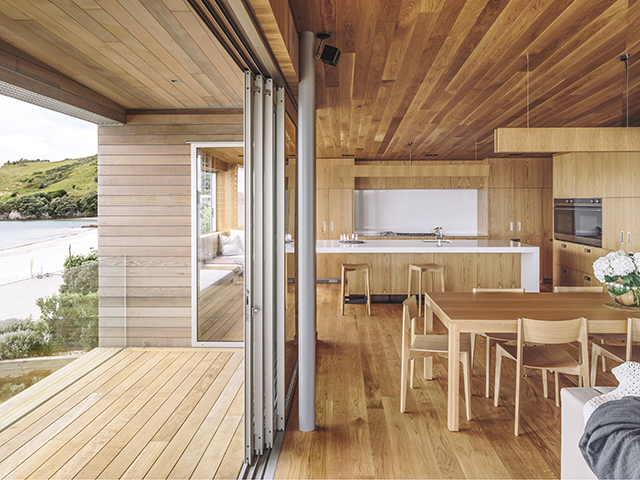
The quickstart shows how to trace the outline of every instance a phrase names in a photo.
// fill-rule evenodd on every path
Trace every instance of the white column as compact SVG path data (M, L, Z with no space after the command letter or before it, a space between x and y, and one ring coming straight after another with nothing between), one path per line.
M298 332L299 364L299 427L301 431L313 431L316 427L315 396L316 336L316 283L315 250L316 239L315 224L315 165L316 161L315 140L315 33L306 31L300 33L299 51L300 55L300 75L298 95L298 241L296 248L298 252L298 282L299 328Z

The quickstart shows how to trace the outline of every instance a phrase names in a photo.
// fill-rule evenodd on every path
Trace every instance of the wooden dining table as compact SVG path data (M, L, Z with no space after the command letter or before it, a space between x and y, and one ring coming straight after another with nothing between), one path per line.
M607 293L521 293L481 292L477 293L439 292L425 292L425 321L432 322L434 313L448 330L448 408L447 415L449 431L459 431L459 365L460 335L464 333L480 332L503 333L515 333L517 329L517 321L519 317L543 320L562 320L583 317L587 317L589 333L626 333L627 320L633 313L604 307L603 303L612 300Z

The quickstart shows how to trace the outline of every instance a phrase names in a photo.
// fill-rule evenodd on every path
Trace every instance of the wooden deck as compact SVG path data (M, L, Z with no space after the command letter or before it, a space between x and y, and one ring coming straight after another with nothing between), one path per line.
M402 305L372 304L372 316L367 316L364 305L346 305L344 318L339 313L339 285L318 285L317 393L317 431L308 433L298 431L297 397L294 401L276 471L276 478L560 478L560 409L555 406L550 375L550 399L543 398L540 374L535 372L523 380L523 400L521 406L521 435L513 436L514 362L504 361L500 407L493 407L493 399L484 397L484 341L478 341L472 384L472 422L461 417L461 432L453 433L447 430L447 405L446 358L434 359L434 380L427 381L417 374L415 389L408 391L407 413L400 414L400 364ZM613 375L598 372L598 385L616 385ZM571 379L561 375L561 386L572 386ZM445 328L436 321L442 334ZM460 403L464 406L464 398L461 391Z
M55 381L57 392L42 402L32 398L35 407L19 419L9 422L0 435L0 478L112 479L117 478L237 478L243 463L243 379L243 351L239 349L141 349L126 348L105 360L99 349L87 355L102 355L102 361L75 378L62 370L53 374L70 377L66 385ZM29 389L20 394L25 401L31 393Z

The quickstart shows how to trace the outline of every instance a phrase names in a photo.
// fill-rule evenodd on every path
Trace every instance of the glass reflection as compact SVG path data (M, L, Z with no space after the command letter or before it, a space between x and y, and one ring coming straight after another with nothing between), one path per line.
M215 342L221 341L243 342L244 238L244 190L243 148L210 148L198 150L198 214L199 236L198 267L198 322L197 341L202 342Z

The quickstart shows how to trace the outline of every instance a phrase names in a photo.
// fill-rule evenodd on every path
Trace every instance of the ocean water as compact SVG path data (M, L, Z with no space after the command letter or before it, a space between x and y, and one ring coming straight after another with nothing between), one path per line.
M74 234L81 231L82 226L97 224L97 218L83 218L81 219L32 220L20 221L0 221L0 250L21 246Z

